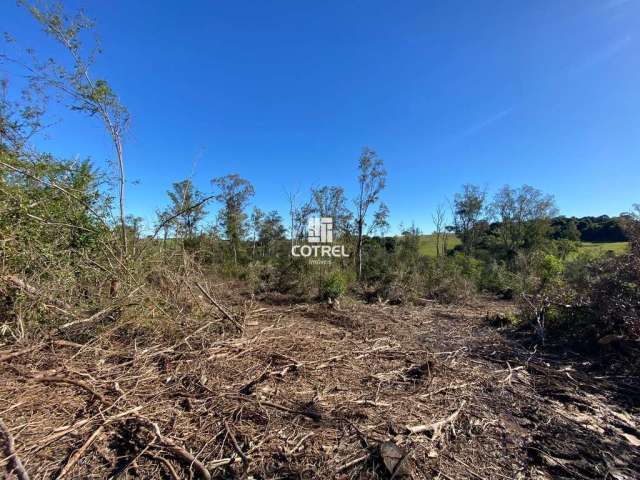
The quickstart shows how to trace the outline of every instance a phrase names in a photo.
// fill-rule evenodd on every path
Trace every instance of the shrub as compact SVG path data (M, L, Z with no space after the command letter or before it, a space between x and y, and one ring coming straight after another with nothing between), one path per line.
M478 287L484 291L496 294L505 299L511 299L518 294L520 290L517 278L513 273L509 271L504 263L493 260L486 263L483 269Z
M336 270L331 272L322 279L320 294L321 298L329 300L334 300L339 298L345 294L347 289L347 280L345 276L341 271Z

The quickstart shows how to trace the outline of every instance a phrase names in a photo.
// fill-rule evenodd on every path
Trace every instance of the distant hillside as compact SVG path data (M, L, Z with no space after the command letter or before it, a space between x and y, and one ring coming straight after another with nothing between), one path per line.
M428 235L421 235L420 244L419 250L422 255L435 257L437 253L436 247L437 243L435 234ZM452 250L452 249L461 244L461 241L453 234L447 234L447 247L448 251ZM440 241L445 241L442 237Z
M624 253L628 247L628 242L624 241L612 242L590 242L582 241L580 244L579 253L604 254L610 252L617 254ZM419 250L422 255L436 257L436 234L430 234L428 235L421 235ZM462 243L454 234L449 234L447 241L448 252Z

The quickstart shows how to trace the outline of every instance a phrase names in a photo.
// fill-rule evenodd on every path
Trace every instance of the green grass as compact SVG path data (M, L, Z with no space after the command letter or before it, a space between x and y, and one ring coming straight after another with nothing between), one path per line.
M422 255L435 257L437 252L436 249L436 234L431 234L429 235L422 235L420 241L419 251ZM447 237L447 246L448 250L450 250L461 243L459 239L455 235L449 234ZM441 238L441 242L445 239Z
M580 242L579 253L586 253L596 255L601 255L609 252L613 252L615 254L621 254L627 251L628 247L628 242L604 242L600 243L592 242Z
M596 256L605 254L611 251L616 255L624 253L628 248L628 242L603 242L599 243L593 242L580 242L580 246L577 253L584 253L591 254ZM436 257L436 236L433 234L421 236L419 250L421 255ZM447 240L447 247L450 250L461 243L459 239L454 235L450 234Z

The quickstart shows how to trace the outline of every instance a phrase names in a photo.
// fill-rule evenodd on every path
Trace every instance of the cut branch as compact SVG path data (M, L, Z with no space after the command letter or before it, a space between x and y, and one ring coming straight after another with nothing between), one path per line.
M15 452L14 440L9 430L1 418L0 419L0 441L4 457L8 460L7 470L9 474L15 474L19 480L29 480L29 476L24 468L20 459Z

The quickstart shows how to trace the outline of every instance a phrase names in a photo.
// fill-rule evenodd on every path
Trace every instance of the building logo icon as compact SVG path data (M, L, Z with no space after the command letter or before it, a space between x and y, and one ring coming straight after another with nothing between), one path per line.
M313 217L308 219L307 231L308 235L307 238L309 243L333 243L333 223L331 217Z
M340 257L344 258L349 257L344 245L335 244L331 245L334 239L333 230L333 221L332 217L310 217L307 223L307 240L306 244L292 244L291 253L292 257L324 257L328 260L318 259L309 260L312 263L323 264L330 263L330 258Z

